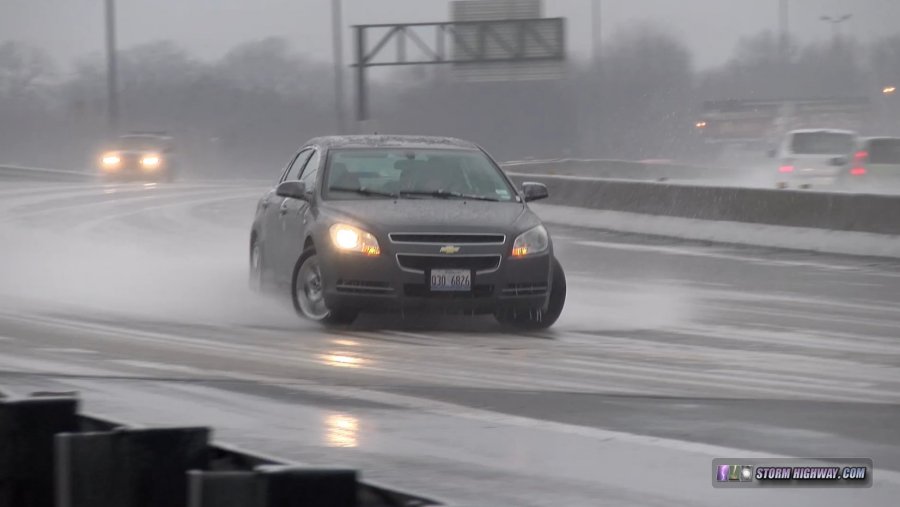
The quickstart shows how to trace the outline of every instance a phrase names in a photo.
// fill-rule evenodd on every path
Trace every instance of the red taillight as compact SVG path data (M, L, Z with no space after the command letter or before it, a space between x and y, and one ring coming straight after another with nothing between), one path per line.
M854 156L855 161L863 161L867 159L869 155L868 151L862 150L861 151L857 151Z
M867 170L863 167L855 167L850 170L850 174L854 176L861 176L866 174Z
M783 165L779 167L779 172L782 173L790 173L794 171L794 166L790 165Z

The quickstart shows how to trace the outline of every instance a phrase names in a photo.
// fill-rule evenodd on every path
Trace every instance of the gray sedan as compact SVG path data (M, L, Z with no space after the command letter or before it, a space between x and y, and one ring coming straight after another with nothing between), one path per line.
M549 232L525 203L548 196L546 186L527 182L518 190L483 149L469 142L447 138L400 136L354 136L313 138L296 153L282 173L278 184L259 200L250 238L251 284L260 289L290 289L295 308L302 317L328 324L350 324L360 312L407 312L429 311L494 315L502 324L538 330L554 324L564 307L566 285L564 272L555 257Z

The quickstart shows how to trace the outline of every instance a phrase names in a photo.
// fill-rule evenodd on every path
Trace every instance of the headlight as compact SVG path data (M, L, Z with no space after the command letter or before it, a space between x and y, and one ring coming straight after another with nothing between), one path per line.
M149 155L142 157L141 162L142 167L152 169L159 167L161 160L160 156L152 155Z
M119 156L115 154L106 154L101 158L102 166L109 169L117 167L120 164L121 160Z
M370 233L356 227L346 224L335 224L330 227L330 235L334 246L339 250L343 251L360 253L371 256L376 256L380 255L380 248L376 238Z
M544 252L549 248L549 236L545 227L541 225L539 225L523 233L516 238L513 245L512 254L513 257L521 257Z

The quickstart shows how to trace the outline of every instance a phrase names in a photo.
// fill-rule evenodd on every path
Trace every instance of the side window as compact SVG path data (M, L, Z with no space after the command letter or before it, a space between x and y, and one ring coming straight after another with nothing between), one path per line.
M300 180L304 182L308 191L311 191L314 187L320 161L320 156L318 151L315 151L309 159L301 175Z
M290 181L299 180L302 169L309 158L312 151L310 150L305 150L298 154L287 171L282 181Z

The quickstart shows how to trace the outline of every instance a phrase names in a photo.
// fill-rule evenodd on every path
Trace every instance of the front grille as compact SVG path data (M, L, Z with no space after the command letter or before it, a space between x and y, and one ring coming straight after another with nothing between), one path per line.
M335 287L338 292L346 293L369 294L389 294L393 293L393 289L388 282L376 282L353 280L338 280Z
M501 255L497 254L493 255L451 256L446 255L442 256L402 254L397 254L397 261L401 268L421 272L425 272L432 269L468 269L477 272L486 272L498 269L501 261Z
M502 289L502 294L505 295L521 296L528 295L543 295L547 293L548 289L547 283L527 283L509 284L506 288Z
M430 291L429 287L424 284L404 284L404 294L409 297L426 297L432 299L469 299L490 297L494 291L494 286L485 284L475 284L470 291Z
M451 244L455 245L468 244L500 245L505 243L506 236L502 234L466 234L444 233L390 233L389 237L392 242L397 243L438 244Z
M143 156L136 154L119 154L120 160L120 166L124 168L131 168L131 169L140 167L140 161Z

